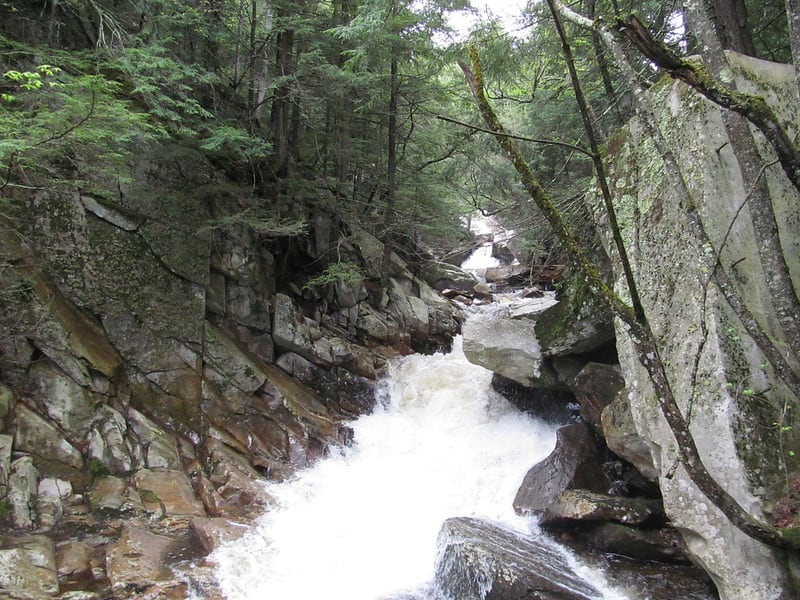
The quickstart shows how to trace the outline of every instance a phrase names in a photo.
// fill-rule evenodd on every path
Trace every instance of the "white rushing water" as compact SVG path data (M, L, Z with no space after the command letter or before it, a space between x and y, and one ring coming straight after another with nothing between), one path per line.
M215 552L212 556L223 591L230 600L378 600L404 591L421 592L432 579L438 533L444 520L454 516L477 516L525 529L527 524L513 513L512 501L526 470L549 454L555 443L555 428L518 412L490 388L491 372L465 361L458 338L450 355L408 356L393 362L385 406L353 422L354 445L302 472L293 481L267 485L267 491L279 505L261 518L248 536Z

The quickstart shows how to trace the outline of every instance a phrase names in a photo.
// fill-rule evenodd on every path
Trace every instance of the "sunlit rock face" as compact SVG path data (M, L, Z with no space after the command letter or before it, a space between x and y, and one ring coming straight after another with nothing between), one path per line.
M785 420L784 406L794 401L712 284L707 286L708 274L701 266L700 254L716 251L702 246L691 235L680 203L694 200L723 266L733 273L743 299L766 332L781 345L782 338L759 263L755 236L747 210L740 210L754 182L743 181L736 158L732 153L719 110L680 83L666 81L650 90L648 98L657 107L661 128L676 155L693 198L679 198L667 183L662 162L641 124L634 119L609 144L610 184L642 299L678 402L688 419L704 464L721 485L750 513L769 522L769 506L785 492L784 463L790 472L798 468L797 458L780 450L797 444L798 423ZM618 323L617 332L619 356L627 389L628 413L641 439L635 458L645 472L657 474L668 516L683 532L691 555L711 574L723 600L771 600L798 586L783 565L783 555L750 539L733 526L692 483L678 463L675 441L659 410L653 391L624 327ZM731 54L732 71L744 89L762 93L786 123L800 124L792 68ZM800 282L798 243L800 236L800 199L778 167L765 170L789 267L797 287ZM773 160L762 139L760 143L765 163ZM644 465L643 445L650 449L651 466Z

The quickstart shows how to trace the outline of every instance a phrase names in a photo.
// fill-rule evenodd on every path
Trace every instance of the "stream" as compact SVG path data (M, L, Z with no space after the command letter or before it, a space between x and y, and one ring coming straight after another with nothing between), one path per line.
M492 373L465 360L458 337L450 354L416 355L394 360L384 384L381 403L374 413L352 422L354 442L286 482L266 484L264 492L274 498L277 506L262 517L246 537L220 548L210 557L217 565L217 578L228 600L386 600L390 598L429 600L439 598L432 584L438 534L445 519L455 516L481 517L528 533L533 525L513 512L512 501L526 470L549 454L555 445L555 427L520 412L490 388ZM597 589L606 590L601 574L577 567ZM623 598L610 590L601 597L608 600Z

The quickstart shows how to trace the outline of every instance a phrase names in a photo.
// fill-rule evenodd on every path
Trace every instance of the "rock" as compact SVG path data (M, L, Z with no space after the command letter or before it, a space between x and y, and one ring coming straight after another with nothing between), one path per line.
M95 417L94 409L97 399L91 397L90 393L48 361L34 363L31 369L31 382L35 389L33 396L39 398L43 414L47 414L52 421L56 423L74 439L82 439L88 432Z
M527 281L530 271L530 267L523 265L513 265L509 266L503 266L486 268L484 276L487 282L492 283L510 283L514 281Z
M636 560L609 553L598 560L595 566L602 570L607 580L622 597L653 600L719 600L719 596L713 584L706 574L697 566L685 564L673 564L651 560Z
M574 420L577 407L574 396L566 389L558 387L529 387L496 373L492 376L492 388L506 398L517 408L531 415L553 424L565 425Z
M644 561L683 562L688 562L686 546L682 537L678 531L673 529L640 529L617 523L604 522L580 530L580 537L601 551Z
M97 408L98 421L88 436L88 457L112 473L119 474L127 474L133 470L133 461L125 438L127 431L127 425L125 417L111 407L103 405Z
M14 526L21 529L29 529L33 527L35 521L34 500L36 496L39 474L34 464L33 456L23 456L11 462L11 472L8 483L7 498L11 506L11 515Z
M646 479L654 482L658 477L658 471L654 466L649 447L637 431L631 411L628 393L620 393L603 411L601 415L601 422L603 434L608 448L618 456L635 466Z
M57 571L59 578L74 580L91 580L92 574L92 566L94 550L90 544L82 540L71 539L58 543L56 547L56 559Z
M606 491L609 484L602 474L598 453L597 442L586 424L574 424L558 429L555 449L545 460L532 467L525 476L513 503L516 513L527 515L539 515L551 507L565 490L580 488L595 491Z
M477 278L472 274L454 265L442 262L432 261L424 264L420 272L420 277L434 289L441 292L446 289L451 289L458 290L462 292L470 292L478 282Z
M191 520L190 524L193 532L206 553L210 553L221 545L238 539L250 530L250 526L244 523L233 521L227 518L221 517L210 518L200 517L196 517Z
M0 433L5 432L6 430L6 420L8 416L12 414L15 401L13 391L9 387L2 383L0 383ZM0 348L0 356L3 354L1 346Z
M557 496L555 500L544 511L540 517L539 524L544 527L550 527L563 525L577 521L613 521L628 525L641 525L658 513L660 508L657 503L640 498L630 498L608 495L581 489L566 489Z
M284 294L276 294L275 301L275 313L273 323L273 339L275 346L283 351L296 353L310 360L314 360L313 344L311 330L302 317L290 297Z
M493 291L491 287L488 283L480 282L474 285L471 290L474 294L476 298L484 300L493 300Z
M600 301L589 292L585 283L577 274L571 272L562 283L558 297L558 303L548 308L537 317L535 333L542 349L542 354L547 357L563 356L588 352L602 346L615 338L612 314L604 302Z
M573 378L569 385L581 407L581 416L586 422L599 429L601 428L601 414L604 408L610 404L625 388L625 382L618 366L600 363L590 362Z
M320 368L296 354L288 353L281 356L276 364L289 374L316 392L325 399L328 405L337 407L337 413L351 417L369 413L375 407L375 388L366 378L359 377L346 370L336 367L328 370Z
M244 456L234 451L229 447L214 439L209 439L206 443L207 447L209 480L213 487L215 493L225 503L221 506L217 506L219 511L217 515L234 517L253 516L261 513L273 502L264 489L262 475L251 466Z
M180 544L172 538L152 533L136 526L125 526L117 542L110 545L107 551L106 562L107 574L115 597L126 597L143 592L157 583L174 577L167 565L167 555Z
M202 503L197 499L187 476L183 471L171 470L155 470L141 469L135 473L133 480L139 494L148 509L157 513L163 512L163 516L186 515L192 515L205 516L205 511ZM151 506L155 502L155 507Z
M54 528L64 514L64 504L68 498L72 495L73 489L70 482L53 478L45 478L39 481L35 506L40 530L50 530Z
M796 402L713 285L700 302L694 282L707 281L709 248L687 224L685 202L693 202L711 241L727 240L716 249L719 264L730 265L730 277L740 297L765 335L779 348L793 346L779 324L771 288L758 257L766 242L755 232L750 214L737 208L748 201L751 185L741 165L754 163L752 157L736 156L721 110L680 82L650 88L648 94L669 146L674 149L689 195L672 187L661 171L641 168L661 160L638 119L621 130L610 145L608 177L625 239L630 240L631 262L643 306L680 411L691 414L691 432L703 465L745 512L762 521L785 486L785 473L800 469L800 455L789 456L778 448L798 447L800 440L800 413L795 412L783 422L783 435L774 424L784 418L783 408ZM624 325L617 328L619 358L628 387L628 398L636 431L648 444L667 513L673 525L683 532L692 559L710 574L724 600L776 600L800 589L800 577L794 567L787 566L784 551L766 546L741 532L696 486L683 468L674 468L678 461L674 435L659 409L658 398ZM797 93L794 67L767 62L730 52L726 54L737 86L760 95L793 131L798 128ZM778 170L769 179L769 197L764 200L772 205L793 287L800 287L800 195ZM764 150L761 157L768 163L772 150ZM757 135L757 152L764 141ZM616 282L624 277L618 269Z
M446 520L439 534L439 549L435 569L435 584L438 591L447 597L462 600L516 600L522 598L534 600L586 600L601 597L601 593L574 571L563 552L544 536L532 536L473 518L454 518Z
M134 408L128 408L128 425L136 436L144 450L145 465L149 468L156 469L160 468L176 470L183 468L174 436L162 429Z
M535 333L535 323L526 319L514 320L507 319L493 320L472 318L463 325L463 348L465 356L469 361L526 386L532 386L538 379L541 359L541 352Z
M144 506L140 497L136 490L128 486L127 482L123 478L112 476L98 478L93 484L89 496L92 509L100 513L115 515L128 515L144 512Z
M221 388L234 387L246 393L253 393L263 385L267 376L258 360L250 356L234 342L230 335L210 322L206 321L205 330L204 358L216 374L214 380ZM277 311L279 305L286 308L286 301L279 301L276 306ZM310 339L305 351L310 353ZM289 297L283 297L290 303Z
M15 441L14 445L16 450L27 452L39 458L41 464L56 462L73 469L80 469L83 465L83 458L78 450L67 441L56 427L21 403L17 403L15 407L16 422Z
M367 298L367 294L363 284L363 278L357 277L352 280L346 280L343 278L339 278L334 282L333 286L339 308L349 308L354 307Z
M7 491L7 487L11 473L11 462L13 439L11 435L0 435L0 498L5 497Z
M35 600L52 597L58 594L59 588L55 557L55 547L53 541L44 535L16 537L0 537L0 589L11 597Z
M390 277L388 291L390 302L388 310L400 324L402 328L410 333L412 341L422 344L426 343L430 332L429 321L429 310L427 304L421 299L408 293L402 281Z

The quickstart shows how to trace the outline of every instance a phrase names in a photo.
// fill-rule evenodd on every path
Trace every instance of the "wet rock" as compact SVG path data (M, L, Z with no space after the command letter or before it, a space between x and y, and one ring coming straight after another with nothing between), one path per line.
M15 407L16 422L15 443L15 450L27 452L39 458L43 462L47 461L60 463L70 468L79 469L83 466L83 458L78 450L68 442L57 428L23 404L18 402Z
M464 292L470 292L478 282L477 278L472 274L454 265L442 262L432 261L424 264L420 272L420 277L433 288L439 291L450 289L458 290Z
M22 456L11 463L11 472L8 483L7 498L11 506L11 519L14 526L20 529L31 529L35 522L34 501L36 496L39 473L34 465L33 456Z
M491 301L493 298L493 292L492 287L488 284L483 282L479 282L473 286L471 291L473 292L474 296L478 299Z
M325 399L329 406L335 406L339 414L351 416L356 416L369 413L375 407L375 390L373 385L367 380L339 367L334 367L330 369L323 369L293 353L288 353L281 356L276 364L289 374L316 392Z
M532 536L474 518L455 518L446 520L439 534L439 548L435 570L435 586L447 596L461 600L516 600L520 598L535 600L587 600L600 597L601 593L573 570L562 551L558 550L545 536Z
M221 545L238 539L250 530L250 526L244 523L233 521L227 518L220 517L208 518L202 518L198 517L192 519L190 524L192 531L207 554L210 553Z
M128 485L125 479L113 476L107 476L95 480L89 493L89 499L93 510L101 514L122 515L129 515L144 512L144 506L138 493Z
M207 442L209 481L216 495L224 504L218 507L218 515L224 516L239 517L261 513L272 501L263 488L263 476L251 466L245 457L219 441L210 438ZM209 498L210 502L214 502L215 498Z
M601 492L605 492L608 487L608 481L602 474L596 440L587 425L580 423L560 428L557 432L556 447L547 458L530 469L524 478L513 503L515 511L520 514L538 515L548 510L565 490L578 488Z
M127 430L126 418L119 412L108 406L99 406L97 410L98 421L88 436L88 456L110 472L117 474L123 474L130 473L133 469L133 461L125 437Z
M540 373L541 352L535 336L535 322L523 319L517 320L505 319L495 320L471 319L463 325L463 348L465 356L469 361L526 386L532 386L537 380Z
M601 425L601 413L625 388L625 381L618 366L601 363L590 362L573 378L569 385L581 407L581 416L586 422L599 429Z
M659 513L663 518L663 513L657 503L640 498L630 498L608 495L581 489L567 489L560 493L556 498L544 511L540 517L539 524L544 527L558 526L577 521L613 521L629 525L641 525Z
M145 591L157 583L171 579L173 575L167 566L167 556L180 545L177 541L169 537L155 534L147 530L133 526L127 526L123 530L117 542L108 547L106 559L106 569L115 597L129 597Z
M492 388L506 398L515 406L526 413L554 424L565 425L574 420L576 413L577 405L574 397L569 390L557 387L524 386L516 381L495 373L492 379Z
M205 516L205 511L202 503L195 495L189 479L183 471L171 470L155 470L141 469L135 473L133 480L139 494L148 510L164 516L185 515L194 515Z
M138 440L144 451L144 461L146 466L152 469L161 468L177 470L183 468L174 436L158 426L134 408L128 408L128 424Z
M38 485L38 493L35 504L35 508L38 518L38 522L40 530L52 530L64 514L64 506L67 499L71 496L73 491L71 483L68 481L52 478L43 478Z
M38 600L56 595L59 590L55 556L55 547L53 541L44 535L16 537L0 537L0 589L11 597Z
M602 568L608 580L617 590L631 598L647 598L651 600L719 600L719 596L712 582L700 568L692 565L678 564L669 564L651 561L636 561L614 554L607 554L597 566Z
M9 435L0 435L0 498L5 497L9 480L11 473L11 462L13 438Z
M601 422L604 438L609 449L617 455L636 467L643 477L651 481L656 481L658 477L658 472L654 465L650 450L644 439L638 434L631 411L630 404L627 394L618 394L616 398L604 409L601 415Z
M683 538L677 530L667 528L655 529L644 529L629 527L619 523L604 522L584 529L579 534L582 539L601 551L644 561L688 562L686 547Z

